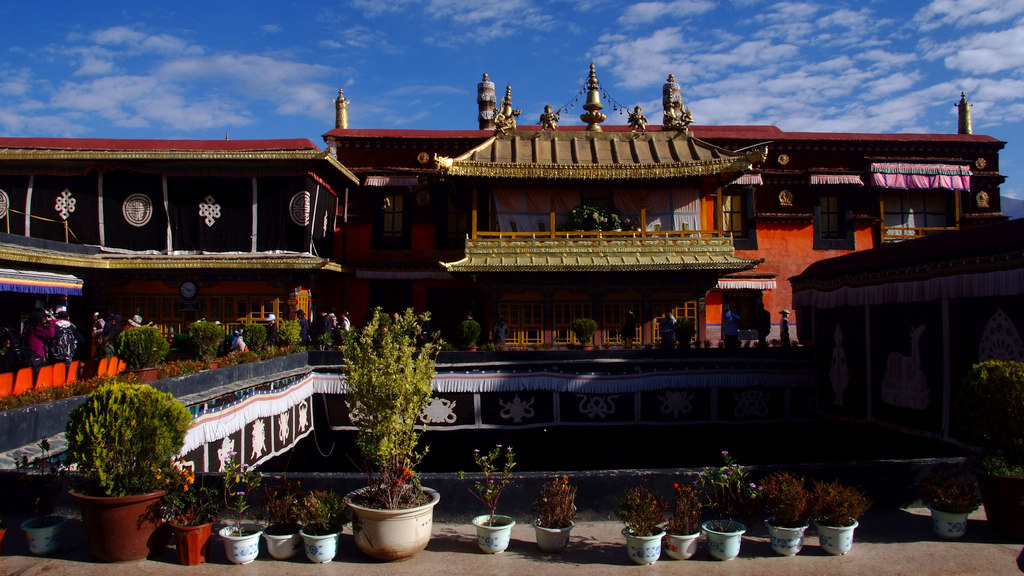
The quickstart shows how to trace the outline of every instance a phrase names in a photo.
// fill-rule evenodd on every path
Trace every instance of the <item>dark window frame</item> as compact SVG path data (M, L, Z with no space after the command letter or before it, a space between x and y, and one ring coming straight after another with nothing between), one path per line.
M376 249L411 249L411 221L413 200L411 188L385 187L377 194L371 246ZM400 198L402 203L401 212L401 232L396 234L386 233L385 226L389 213L393 216L399 213L394 207L394 198Z
M853 214L844 195L836 190L826 190L819 193L814 208L814 229L813 250L855 250L855 240L853 224ZM836 202L835 210L830 213L835 215L837 232L832 235L826 235L823 229L823 211L822 201L827 198L835 198Z

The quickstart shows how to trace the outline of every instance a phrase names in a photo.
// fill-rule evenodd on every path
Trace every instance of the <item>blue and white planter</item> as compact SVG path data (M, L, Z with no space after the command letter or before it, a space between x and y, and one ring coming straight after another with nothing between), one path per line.
M332 561L337 553L338 539L340 532L323 535L313 535L300 531L299 533L302 539L305 552L308 559L315 563L327 563Z
M787 527L776 526L772 524L773 518L769 518L764 521L768 529L770 542L773 551L782 556L793 556L800 552L803 546L804 540L804 534L809 525L793 528Z
M936 535L944 539L958 539L963 537L966 531L968 513L948 512L929 507L931 514L932 528Z
M653 564L661 557L662 541L665 531L660 529L655 535L649 536L636 536L630 533L627 528L624 528L621 534L625 537L628 556L635 563L642 565Z
M732 560L739 555L743 535L747 527L741 523L729 520L715 520L702 523L702 527L707 539L708 550L712 557L724 561Z
M820 547L828 553L834 555L845 555L852 547L854 535L854 531L860 524L855 520L852 525L848 526L838 527L825 526L815 522L815 526L819 536L819 541Z
M25 532L28 543L29 550L33 555L44 556L56 552L60 546L60 535L68 519L61 515L48 515L30 518L21 524L21 528Z
M472 522L476 529L478 546L482 552L493 554L503 552L509 545L511 530L515 524L515 520L509 516L495 515L493 524L489 524L490 516L486 514L474 518Z
M260 539L262 532L262 527L254 524L242 524L241 529L241 534L236 533L234 525L222 527L218 533L224 543L226 556L229 561L235 564L247 564L252 562L258 557Z

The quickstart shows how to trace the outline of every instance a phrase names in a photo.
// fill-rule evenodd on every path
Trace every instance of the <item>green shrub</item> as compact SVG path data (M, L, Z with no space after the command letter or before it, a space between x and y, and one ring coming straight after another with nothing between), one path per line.
M575 318L571 324L571 329L575 335L580 345L590 344L595 333L598 327L597 322L591 318Z
M872 505L872 500L866 496L860 488L844 485L837 481L827 482L814 480L810 506L811 514L816 524L834 527L852 526Z
M171 459L180 453L192 417L188 410L169 393L160 392L148 385L114 380L95 389L82 404L71 411L66 428L67 454L70 463L76 464L84 482L83 493L101 496L125 496L153 492L162 486L171 465Z
M479 323L471 319L467 319L460 323L458 330L458 338L460 343L463 347L470 348L476 347L481 331L481 327Z
M155 367L165 359L171 346L156 327L149 326L140 327L123 330L118 336L115 343L116 355L126 362L128 369L138 369Z
M199 321L191 324L188 329L189 341L189 347L194 359L205 362L208 362L216 358L218 349L224 338L225 334L221 326L212 322L204 321Z
M294 320L280 320L277 337L277 346L284 347L288 347L297 346L300 341L300 327L298 322Z
M985 472L992 474L1024 477L1024 361L986 361L974 365L965 378L963 385L956 396L952 407L956 421L968 441L982 448L982 458L981 465Z
M255 351L263 350L266 346L267 338L267 331L266 326L260 323L247 323L242 330L242 334L244 341L249 349Z

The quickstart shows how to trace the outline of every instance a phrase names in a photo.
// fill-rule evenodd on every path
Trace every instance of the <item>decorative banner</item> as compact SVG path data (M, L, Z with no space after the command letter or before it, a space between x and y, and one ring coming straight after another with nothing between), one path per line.
M252 252L253 195L251 178L167 176L168 196L170 200L170 218L173 231L173 251Z
M31 237L80 244L99 244L98 197L98 176L94 173L84 176L68 176L36 175L33 180L31 196Z
M105 173L102 183L104 245L109 247L143 251L147 250L158 251L167 251L167 237L168 219L163 200L162 177L158 174L141 173L117 170Z

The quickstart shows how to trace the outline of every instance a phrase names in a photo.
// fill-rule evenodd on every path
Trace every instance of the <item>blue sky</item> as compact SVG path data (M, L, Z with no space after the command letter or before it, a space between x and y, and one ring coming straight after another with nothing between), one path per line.
M523 109L519 124L534 124L547 103L556 108L574 102L593 62L610 99L605 101L608 123L627 123L611 107L642 105L651 118L659 117L662 82L673 73L697 124L768 124L789 131L864 132L956 132L956 103L964 90L973 104L974 131L1008 142L1001 156L1005 195L1024 199L1024 149L1017 135L1024 133L1024 0L814 1L695 0L672 2L614 2L602 0L355 0L335 3L206 1L150 2L56 0L45 3L9 0L0 4L3 31L0 64L0 136L145 138L309 138L322 147L321 134L334 127L333 99L341 87L350 101L350 128L476 129L476 86L485 71L498 87L499 99L511 84L514 107ZM561 124L578 124L579 104L562 114Z

